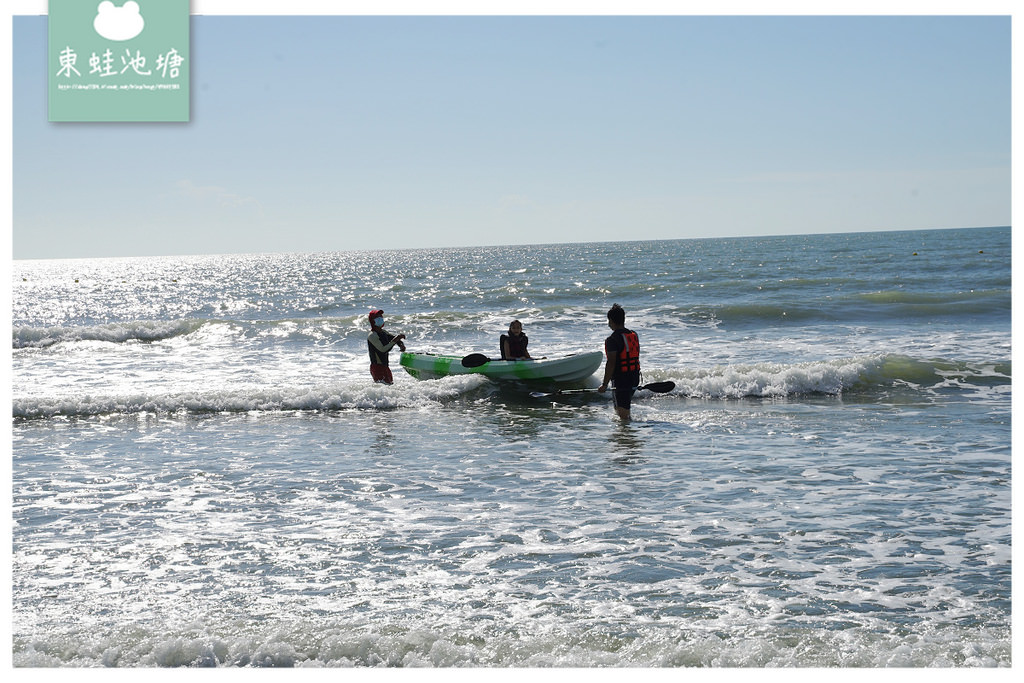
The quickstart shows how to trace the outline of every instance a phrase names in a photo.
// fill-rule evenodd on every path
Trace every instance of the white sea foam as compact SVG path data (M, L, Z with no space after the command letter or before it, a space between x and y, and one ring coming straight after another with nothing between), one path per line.
M12 413L16 417L39 417L149 412L162 413L195 413L269 411L314 411L353 409L389 409L422 406L459 397L482 387L496 392L501 388L478 374L417 383L404 376L394 385L378 385L366 380L290 385L283 381L288 365L258 381L237 382L230 376L239 371L227 366L206 374L203 385L235 384L237 388L223 389L210 388L187 391L177 389L181 382L164 382L158 375L148 382L149 392L130 391L130 382L99 382L86 389L86 383L74 383L74 376L66 377L62 393L45 387L42 395L14 396ZM710 399L779 398L816 394L839 396L852 392L869 392L897 386L927 390L950 388L978 391L1009 391L1011 379L1007 363L977 365L921 361L897 355L871 356L792 364L769 363L725 365L690 371L652 371L645 374L645 382L673 381L676 386L669 396ZM347 365L362 375L363 360L349 358ZM515 393L516 384L505 387Z
M790 364L768 363L721 365L699 370L650 373L649 381L674 380L677 386L674 393L689 397L722 399L752 397L774 398L810 394L842 395L846 393L877 390L896 385L929 389L939 387L978 388L988 386L1010 386L1009 364L958 364L939 361L926 361L893 354L877 355Z
M105 395L81 395L71 386L65 395L36 398L15 398L12 403L14 416L25 418L143 413L175 414L180 413L202 414L223 412L276 411L324 411L354 409L389 409L422 407L462 395L485 384L488 380L478 375L469 375L422 383L405 382L400 386L375 384L368 378L364 381L338 383L320 387L306 385L271 388L255 386L250 388L157 394L142 393Z
M993 667L1010 660L1006 634L981 627L922 632L912 639L860 629L834 629L801 634L799 648L792 644L798 633L772 633L768 627L730 638L715 632L712 625L673 629L670 633L654 624L637 623L628 633L617 636L597 631L546 628L542 621L528 629L529 614L524 614L523 633L505 637L485 619L479 624L480 632L459 632L427 626L385 627L330 621L301 624L281 620L264 626L264 635L244 635L249 626L243 624L182 636L167 637L159 630L135 629L105 636L99 634L70 643L42 635L27 642L18 642L13 664L17 667L381 667L583 667L606 666L657 667ZM607 615L594 611L595 619L622 619L621 608L609 603Z
M139 321L124 323L111 323L88 326L60 327L46 327L40 328L24 326L13 327L13 349L31 348L43 348L64 342L98 341L118 344L131 341L152 342L192 333L201 327L204 323L198 320L175 320L171 321Z

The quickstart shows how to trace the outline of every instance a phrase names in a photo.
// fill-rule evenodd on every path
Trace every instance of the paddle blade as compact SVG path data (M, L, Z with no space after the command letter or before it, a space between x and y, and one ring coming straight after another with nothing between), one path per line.
M663 382L658 382L647 384L639 388L648 390L657 393L667 393L671 391L675 388L675 383L670 381Z
M474 368L479 367L490 361L488 357L479 353L474 353L463 358L461 362L464 367L469 368Z

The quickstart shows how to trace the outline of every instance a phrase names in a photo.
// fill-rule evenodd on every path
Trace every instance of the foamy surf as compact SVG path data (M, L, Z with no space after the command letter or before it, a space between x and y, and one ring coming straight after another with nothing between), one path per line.
M704 628L681 627L670 634L649 624L639 624L630 632L570 630L519 623L516 634L504 634L495 625L468 632L434 627L387 627L327 620L302 623L280 620L255 635L251 624L228 624L205 633L195 628L186 635L169 637L161 631L137 627L111 637L87 638L77 647L43 635L26 642L16 641L15 667L174 667L331 668L367 667L436 668L492 667L552 668L579 667L794 667L905 668L992 667L1009 660L1008 633L982 628L924 631L908 644L903 636L840 628L812 634L788 633L773 635L768 627L730 638L711 624Z
M471 375L421 383L408 381L398 385L374 384L370 379L336 383L323 386L286 386L278 388L260 387L203 391L187 391L162 394L133 393L127 394L80 394L70 387L65 395L40 398L14 398L12 415L17 418L74 417L143 413L166 414L194 414L256 412L325 411L354 409L383 410L424 407L446 401L466 394L486 383L485 377Z
M940 386L959 386L963 388L976 388L994 386L1009 386L1012 382L1009 363L960 363L937 360L923 360L897 354L879 354L869 356L787 364L773 363L757 363L713 366L709 368L683 371L660 371L649 374L652 381L670 379L676 382L675 394L693 398L718 399L795 397L817 394L835 396L873 392L896 386L900 386L925 391Z
M390 409L420 407L448 401L481 388L521 395L538 387L534 384L493 382L478 374L415 382L397 369L400 381L393 385L374 384L368 379L352 379L339 382L273 387L259 385L221 390L144 393L80 393L70 386L65 394L57 396L13 398L13 417L20 418L146 413L169 414L199 414L223 412L327 411L353 409ZM726 365L692 370L656 370L645 374L648 381L675 381L676 389L660 396L706 399L783 398L810 395L840 396L855 394L868 394L897 386L926 393L938 388L960 389L965 391L1004 387L1009 390L1012 380L1009 363L964 363L920 360L896 354L870 356L791 364L767 363Z
M190 334L201 328L206 322L201 320L174 320L170 321L137 321L124 323L116 322L97 325L40 327L16 326L12 331L14 349L46 348L57 344L88 341L95 341L119 344L130 342L156 342Z

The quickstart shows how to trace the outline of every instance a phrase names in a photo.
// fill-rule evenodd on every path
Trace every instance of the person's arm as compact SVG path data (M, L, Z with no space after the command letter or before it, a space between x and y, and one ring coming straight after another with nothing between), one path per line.
M603 381L598 390L601 393L605 392L614 374L614 367L612 359L610 357L606 363Z
M510 344L508 337L503 336L501 340L502 349L502 359L513 360L511 353Z
M598 390L600 393L604 393L613 377L614 376L615 362L616 355L610 347L608 342L606 341L605 346L606 362L603 381Z
M379 335L374 334L370 336L370 342L376 348L383 353L389 352L396 344L399 346L402 351L405 351L405 346L402 341L405 337L404 333L394 336L386 345L382 342Z

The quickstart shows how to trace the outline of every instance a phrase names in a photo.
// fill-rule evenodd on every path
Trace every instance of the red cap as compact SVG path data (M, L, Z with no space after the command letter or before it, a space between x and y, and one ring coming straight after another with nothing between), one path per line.
M372 328L373 322L375 318L384 314L384 310L376 309L371 311L368 315L368 319Z

